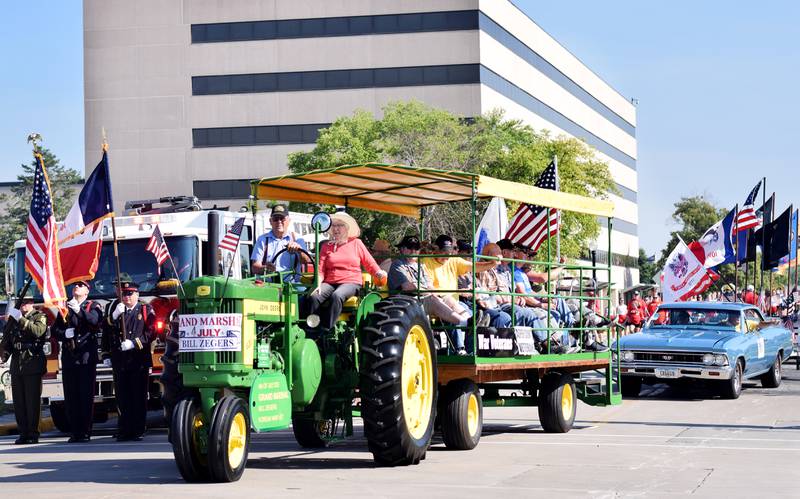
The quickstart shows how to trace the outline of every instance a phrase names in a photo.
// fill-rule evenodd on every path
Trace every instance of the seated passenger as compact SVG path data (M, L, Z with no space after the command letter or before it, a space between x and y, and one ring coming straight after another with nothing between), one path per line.
M343 304L347 299L357 294L362 286L362 266L378 281L385 279L387 274L382 270L359 238L360 230L356 220L344 212L337 212L331 216L332 221L328 240L321 246L318 264L319 284L310 297L310 314L320 315L320 326L327 330L332 329L341 312Z
M251 267L254 274L288 271L294 269L299 274L302 263L309 263L308 257L299 250L308 250L305 240L299 235L292 231L288 208L283 205L276 205L272 210L270 217L271 230L259 236L255 243L251 257ZM283 249L287 249L276 262L272 262L273 258ZM297 274L288 275L287 280L296 280Z
M480 311L484 317L478 319L478 323L483 326L490 325L497 328L505 328L511 326L511 316L500 308L504 305L510 303L511 297L507 296L483 293L476 296L476 302ZM510 292L506 289L502 289L501 278L498 272L498 267L497 267L477 273L476 290L487 292ZM488 243L483 249L481 253L486 256L498 257L502 257L502 251L496 243Z
M384 239L376 239L372 245L371 252L376 261L378 262L381 269L388 273L391 266L392 260L389 256L391 252L389 242Z
M388 287L390 291L401 291L412 292L428 290L432 289L430 276L425 266L419 263L417 257L413 256L419 252L421 247L419 239L415 236L405 236L397 246L402 256L393 261L388 276ZM471 315L464 305L450 296L445 296L435 293L421 293L420 298L426 314L440 319L449 324L465 327ZM459 355L467 355L463 343L463 330L460 334L461 338L461 349L456 350ZM459 337L458 332L454 336Z
M684 310L679 310L674 313L672 318L671 323L675 325L686 325L690 324L690 320L689 313Z
M472 262L459 257L435 257L425 259L424 265L431 278L431 288L435 290L441 290L440 296L445 299L452 299L471 317L472 309L462 302L458 302L458 277L471 272L473 267ZM452 239L448 236L440 236L437 240L438 252L448 254L452 254L454 250ZM497 266L498 261L489 261L487 262L475 262L475 269L477 273ZM455 344L458 351L465 350L464 331L456 330ZM473 345L470 341L470 350Z

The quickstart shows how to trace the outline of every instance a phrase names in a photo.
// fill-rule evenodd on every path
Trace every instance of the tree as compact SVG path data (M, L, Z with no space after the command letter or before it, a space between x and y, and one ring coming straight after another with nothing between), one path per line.
M0 204L5 205L5 210L0 215L0 255L4 258L12 253L15 241L25 238L27 222L29 215L36 162L35 158L30 164L21 164L22 173L17 176L18 184L11 187L11 194L0 194ZM49 180L54 211L57 220L63 220L73 203L75 195L74 185L83 180L79 172L61 165L59 159L47 149L42 149L41 152Z
M502 111L494 111L470 120L465 120L446 111L433 108L417 101L389 103L383 110L383 119L376 119L366 111L356 111L353 115L336 120L329 128L322 130L314 150L290 154L288 161L290 171L297 173L349 164L368 162L403 163L411 166L461 170L531 184L557 153L559 160L559 174L562 191L602 198L617 190L606 164L598 160L586 144L576 139L563 137L552 138L545 132L537 132L520 121L504 119ZM472 229L468 203L452 203L431 208L426 213L424 230L427 235L446 233L459 238L471 238ZM588 241L599 234L599 224L595 216L567 212L562 215L562 254L573 257L584 255ZM362 210L351 210L361 225L365 238L369 240L380 237L396 240L403 234L415 231L416 223L405 218ZM477 208L479 218L488 201L481 201ZM509 209L511 215L516 208L513 204Z
M653 279L660 270L654 261L650 259L644 249L639 248L638 264L640 275L640 282L643 283L649 284L653 283Z
M694 196L690 197L682 197L680 201L675 203L675 210L672 216L673 220L680 225L681 229L671 232L671 238L663 250L657 264L657 268L663 268L667 258L677 244L679 237L687 244L700 238L710 227L721 219L728 212L724 209L717 207L703 196Z

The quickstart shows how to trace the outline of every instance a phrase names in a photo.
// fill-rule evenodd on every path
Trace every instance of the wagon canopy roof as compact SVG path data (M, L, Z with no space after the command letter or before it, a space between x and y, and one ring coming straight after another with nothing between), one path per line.
M253 194L258 199L280 200L329 204L360 208L419 218L423 207L471 199L473 182L477 198L499 197L509 200L540 205L563 210L608 217L613 216L613 202L539 188L528 185L455 170L445 170L373 163L358 165L350 165L295 174L264 178L252 181Z

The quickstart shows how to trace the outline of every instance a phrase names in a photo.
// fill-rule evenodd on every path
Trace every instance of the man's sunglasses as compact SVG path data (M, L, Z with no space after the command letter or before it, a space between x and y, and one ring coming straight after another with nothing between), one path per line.
M135 294L136 292L137 291L129 290L125 290L127 291L123 291L122 294L124 296L131 296Z

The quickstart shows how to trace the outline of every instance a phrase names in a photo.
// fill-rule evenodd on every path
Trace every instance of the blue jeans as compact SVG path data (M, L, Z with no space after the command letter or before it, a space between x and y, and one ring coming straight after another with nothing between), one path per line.
M514 305L514 324L518 326L522 326L534 328L546 328L547 324L546 320L539 318L529 307ZM535 339L540 342L546 341L547 335L547 331L534 329L532 333ZM510 316L511 316L511 303L501 305L500 310Z
M457 350L464 348L471 354L473 349L473 342L469 342L469 345L465 345L465 332L462 328L466 328L468 321L468 319L472 317L472 311L470 307L459 301L456 306L460 306L462 310L468 314L467 317L458 324L459 328L451 331L451 338L455 345Z
M491 320L490 325L496 328L506 328L511 326L511 316L507 313L499 309L484 309L484 314L485 312L489 316Z

